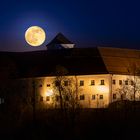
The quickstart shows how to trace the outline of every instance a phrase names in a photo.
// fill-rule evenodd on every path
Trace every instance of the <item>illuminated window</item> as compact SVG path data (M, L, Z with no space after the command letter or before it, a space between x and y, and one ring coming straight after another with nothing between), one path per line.
M46 101L50 101L50 96L46 96Z
M105 85L104 80L101 80L101 85Z
M126 80L125 83L125 85L128 85L128 80Z
M47 84L47 87L50 87L50 84Z
M122 80L119 80L119 85L122 85Z
M40 97L40 101L42 102L43 101L43 97Z
M91 80L91 85L95 85L95 80Z
M99 99L103 99L103 95L100 95Z
M113 94L113 99L116 99L116 94Z
M64 81L64 86L68 86L68 81Z
M113 80L112 83L113 84L115 85L116 84L116 80Z
M80 86L84 86L84 81L82 80L80 80Z
M96 98L96 96L94 95L92 95L92 100L95 100Z
M85 95L80 95L80 100L84 100L85 99Z

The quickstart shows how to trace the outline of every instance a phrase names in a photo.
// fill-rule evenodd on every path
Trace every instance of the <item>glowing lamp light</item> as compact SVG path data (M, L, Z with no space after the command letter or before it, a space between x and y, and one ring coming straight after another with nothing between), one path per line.
M106 86L102 86L104 85L100 86L99 85L98 90L99 92L104 93L105 91L105 93L109 91L108 87Z
M53 91L51 90L49 90L46 92L46 96L49 96L53 95Z

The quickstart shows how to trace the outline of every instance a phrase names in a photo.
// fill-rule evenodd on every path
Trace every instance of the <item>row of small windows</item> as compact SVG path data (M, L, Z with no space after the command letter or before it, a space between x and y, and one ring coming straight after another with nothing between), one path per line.
M91 98L92 100L96 100L96 98L98 98L102 100L103 99L103 95L99 95L99 97L95 96L97 95L92 95ZM84 95L80 95L79 99L81 100L85 100L85 95L83 94ZM50 101L50 96L46 96L46 101ZM59 98L61 97L57 96L56 96L55 100L58 101L59 101ZM40 101L43 101L44 98L42 97L40 97ZM68 101L68 97L66 97L66 101Z
M128 84L133 85L134 85L134 82L132 81L130 81L130 84L128 80L125 80L124 83L126 85L130 85ZM80 80L79 86L84 86L84 80ZM64 86L68 86L70 83L70 81L64 81ZM105 81L104 80L100 80L100 85L105 85ZM95 85L95 80L91 80L91 84L89 85ZM118 81L120 86L121 85L123 84L123 80L120 80ZM112 82L113 85L116 85L116 80L113 79ZM57 82L56 81L55 86L59 86L59 83ZM49 87L52 85L48 84L45 86ZM40 84L39 87L42 87L42 84Z
M85 95L83 94L84 95L80 95L80 100L85 100ZM97 100L95 99L98 98L96 95L92 95L91 99L93 100ZM103 100L101 99L103 99L103 95L99 95L99 99Z
M128 84L133 85L134 85L134 81L130 80L132 81L125 80L124 83L126 85L130 85ZM122 85L123 84L123 80L119 80L119 85ZM112 80L112 84L115 85L116 84L116 80Z
M84 80L80 80L80 86L84 86ZM105 84L104 80L100 80L100 85L105 85ZM91 80L91 85L95 85L95 80Z
M46 96L46 101L50 101L50 96ZM40 101L43 101L43 97L40 97Z
M64 86L66 86L70 85L70 81L64 81ZM84 80L80 80L79 86L84 86ZM105 81L104 80L100 80L100 85L105 85ZM95 80L91 80L91 84L89 85L95 85ZM55 86L59 86L59 82L57 82L56 81ZM52 85L48 84L47 83L47 87L50 87ZM40 84L39 87L42 87L42 84Z
M50 84L45 85L48 87L50 87ZM42 84L40 84L39 87L42 87Z

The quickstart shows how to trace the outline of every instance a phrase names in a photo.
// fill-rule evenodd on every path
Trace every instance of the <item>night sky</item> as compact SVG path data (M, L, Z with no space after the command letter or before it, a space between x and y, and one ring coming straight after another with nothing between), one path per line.
M0 23L1 27L0 42L0 51L30 51L41 50L46 49L46 45L50 40L54 38L56 34L60 32L64 34L66 37L77 45L77 47L89 47L102 46L117 47L140 48L140 0L87 0L35 0L1 0L0 3ZM24 38L24 34L27 28L34 25L42 27L45 31L47 35L47 40L42 46L38 47L31 47L26 43Z

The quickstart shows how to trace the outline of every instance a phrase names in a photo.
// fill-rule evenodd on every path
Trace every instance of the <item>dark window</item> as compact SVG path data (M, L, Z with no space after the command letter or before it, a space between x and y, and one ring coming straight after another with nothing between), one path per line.
M131 85L133 86L134 85L134 81L132 79L131 81Z
M50 87L50 84L47 84L47 87Z
M50 96L46 96L46 101L50 101Z
M59 81L55 81L55 86L60 86L60 82Z
M128 80L126 80L125 83L125 85L128 85Z
M65 96L65 100L68 101L69 101L69 97L67 96Z
M84 81L82 79L80 82L80 86L84 86Z
M61 97L57 96L55 97L56 101L59 101L59 98Z
M103 99L103 95L100 95L100 99Z
M121 100L123 100L123 95L121 95Z
M43 101L43 97L40 97L40 101Z
M113 84L115 85L116 84L116 80L113 80L112 83Z
M1 102L4 103L4 98L2 98Z
M64 86L68 86L68 81L64 81Z
M116 94L113 94L113 99L116 99Z
M95 85L95 80L91 80L91 85Z
M4 102L4 98L0 98L0 104L3 104Z
M122 85L122 80L119 80L119 85Z
M85 96L84 95L80 95L80 100L84 100L85 98Z
M96 98L96 96L94 95L92 95L92 100L95 100Z
M101 80L101 85L104 85L104 80Z

